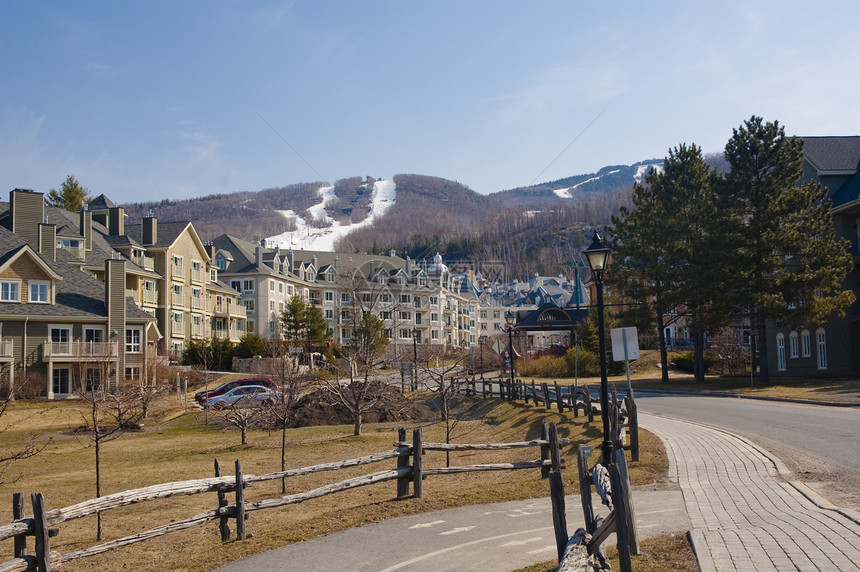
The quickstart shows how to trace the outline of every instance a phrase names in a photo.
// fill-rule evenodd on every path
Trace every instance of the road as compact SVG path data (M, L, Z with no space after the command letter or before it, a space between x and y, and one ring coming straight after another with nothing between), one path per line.
M778 456L798 477L836 505L860 511L860 407L835 407L743 399L636 392L636 400L640 411L671 416L723 428L744 436Z

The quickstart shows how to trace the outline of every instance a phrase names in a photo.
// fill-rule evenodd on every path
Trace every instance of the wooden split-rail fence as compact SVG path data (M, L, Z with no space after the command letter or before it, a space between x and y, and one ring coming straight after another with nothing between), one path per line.
M549 411L554 405L559 412L572 409L575 419L582 413L587 416L589 422L593 422L595 416L600 416L600 399L593 397L587 385L564 385L556 382L551 383L508 379L504 378L486 379L477 379L473 377L454 381L467 396L496 397L512 400L532 401L536 406L543 406ZM639 432L637 408L632 389L621 399L614 385L610 389L609 402L610 431L615 449L625 449L631 451L631 461L639 461Z
M615 450L613 462L608 467L598 464L589 470L588 463L591 452L591 447L579 445L577 459L581 498L585 527L579 528L567 542L559 561L558 572L582 572L609 568L602 546L611 533L616 532L616 544L621 572L632 572L631 555L639 554L638 536L635 525L635 516L624 450ZM605 518L595 516L592 504L592 485L606 507L610 507L611 511Z
M245 538L246 514L253 511L286 506L358 487L395 480L397 499L408 496L411 482L414 497L422 497L422 480L430 476L481 471L532 469L539 468L544 476L560 471L562 464L558 447L569 444L569 440L557 437L555 425L544 426L542 439L508 443L470 444L424 443L421 428L413 430L411 443L406 441L406 431L401 429L394 449L357 458L261 475L243 474L240 462L236 460L234 476L222 476L216 460L215 477L159 484L100 497L62 508L48 510L42 493L31 494L32 517L25 517L24 494L16 493L13 500L13 523L0 526L0 540L14 538L14 557L0 564L0 572L35 570L41 572L51 571L54 565L100 554L110 550L217 520L222 542L230 539L229 521L233 519L237 541ZM69 553L59 554L51 550L50 539L59 533L58 525L93 514L147 501L203 493L216 493L217 508L135 534ZM256 483L391 460L396 459L396 467L328 484L309 491L251 502L244 499L244 488ZM517 449L528 447L540 447L540 459L530 461L445 467L425 467L422 459L427 451L461 451ZM34 538L33 554L28 554L28 541L30 537ZM227 493L235 494L233 504L228 500Z

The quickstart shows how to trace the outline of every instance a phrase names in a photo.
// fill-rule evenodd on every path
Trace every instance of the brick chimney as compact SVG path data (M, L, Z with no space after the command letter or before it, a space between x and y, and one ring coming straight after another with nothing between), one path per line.
M150 213L142 218L142 229L141 234L143 246L151 246L157 243L157 219Z
M45 210L44 194L30 190L14 189L10 194L11 231L26 241L34 248L39 244L39 224L44 222Z
M38 251L45 257L52 261L56 261L56 245L57 241L56 234L56 224L40 223L38 226L38 234L39 238L38 243Z
M124 235L124 222L125 216L123 207L113 207L109 209L108 222L108 232L110 236L120 236Z

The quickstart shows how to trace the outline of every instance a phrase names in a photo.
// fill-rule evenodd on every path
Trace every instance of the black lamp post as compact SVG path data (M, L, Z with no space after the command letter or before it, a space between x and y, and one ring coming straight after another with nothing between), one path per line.
M413 328L411 332L413 340L413 364L412 387L413 391L417 390L417 363L418 357L417 344L417 340L419 335L419 331L417 328Z
M516 316L514 312L509 310L505 314L506 328L509 338L510 378L509 399L514 397L515 378L514 371L515 364L514 349L512 339L512 334Z
M610 251L608 247L604 246L596 230L591 244L584 252L596 283L597 297L598 325L601 380L600 397L604 439L602 446L602 465L607 466L612 462L612 445L610 435L608 403L609 403L608 394L607 366L605 332L603 289L604 272L608 262Z

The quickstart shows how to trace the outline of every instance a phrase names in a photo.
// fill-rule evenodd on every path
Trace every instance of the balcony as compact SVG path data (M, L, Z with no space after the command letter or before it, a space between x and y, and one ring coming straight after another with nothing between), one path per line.
M154 259L150 257L144 257L143 260L143 265L142 263L143 268L147 270L154 271L155 266L154 261Z
M192 296L191 301L191 306L192 310L201 310L203 306L202 297L198 297Z
M143 303L148 304L158 304L158 292L154 290L143 290L142 297Z
M129 297L133 299L136 305L140 304L139 294L137 290L131 289L126 289L125 292L126 298L130 298Z
M59 359L71 361L112 361L117 359L118 353L118 345L116 341L111 342L47 342L43 344L43 354L45 359Z

